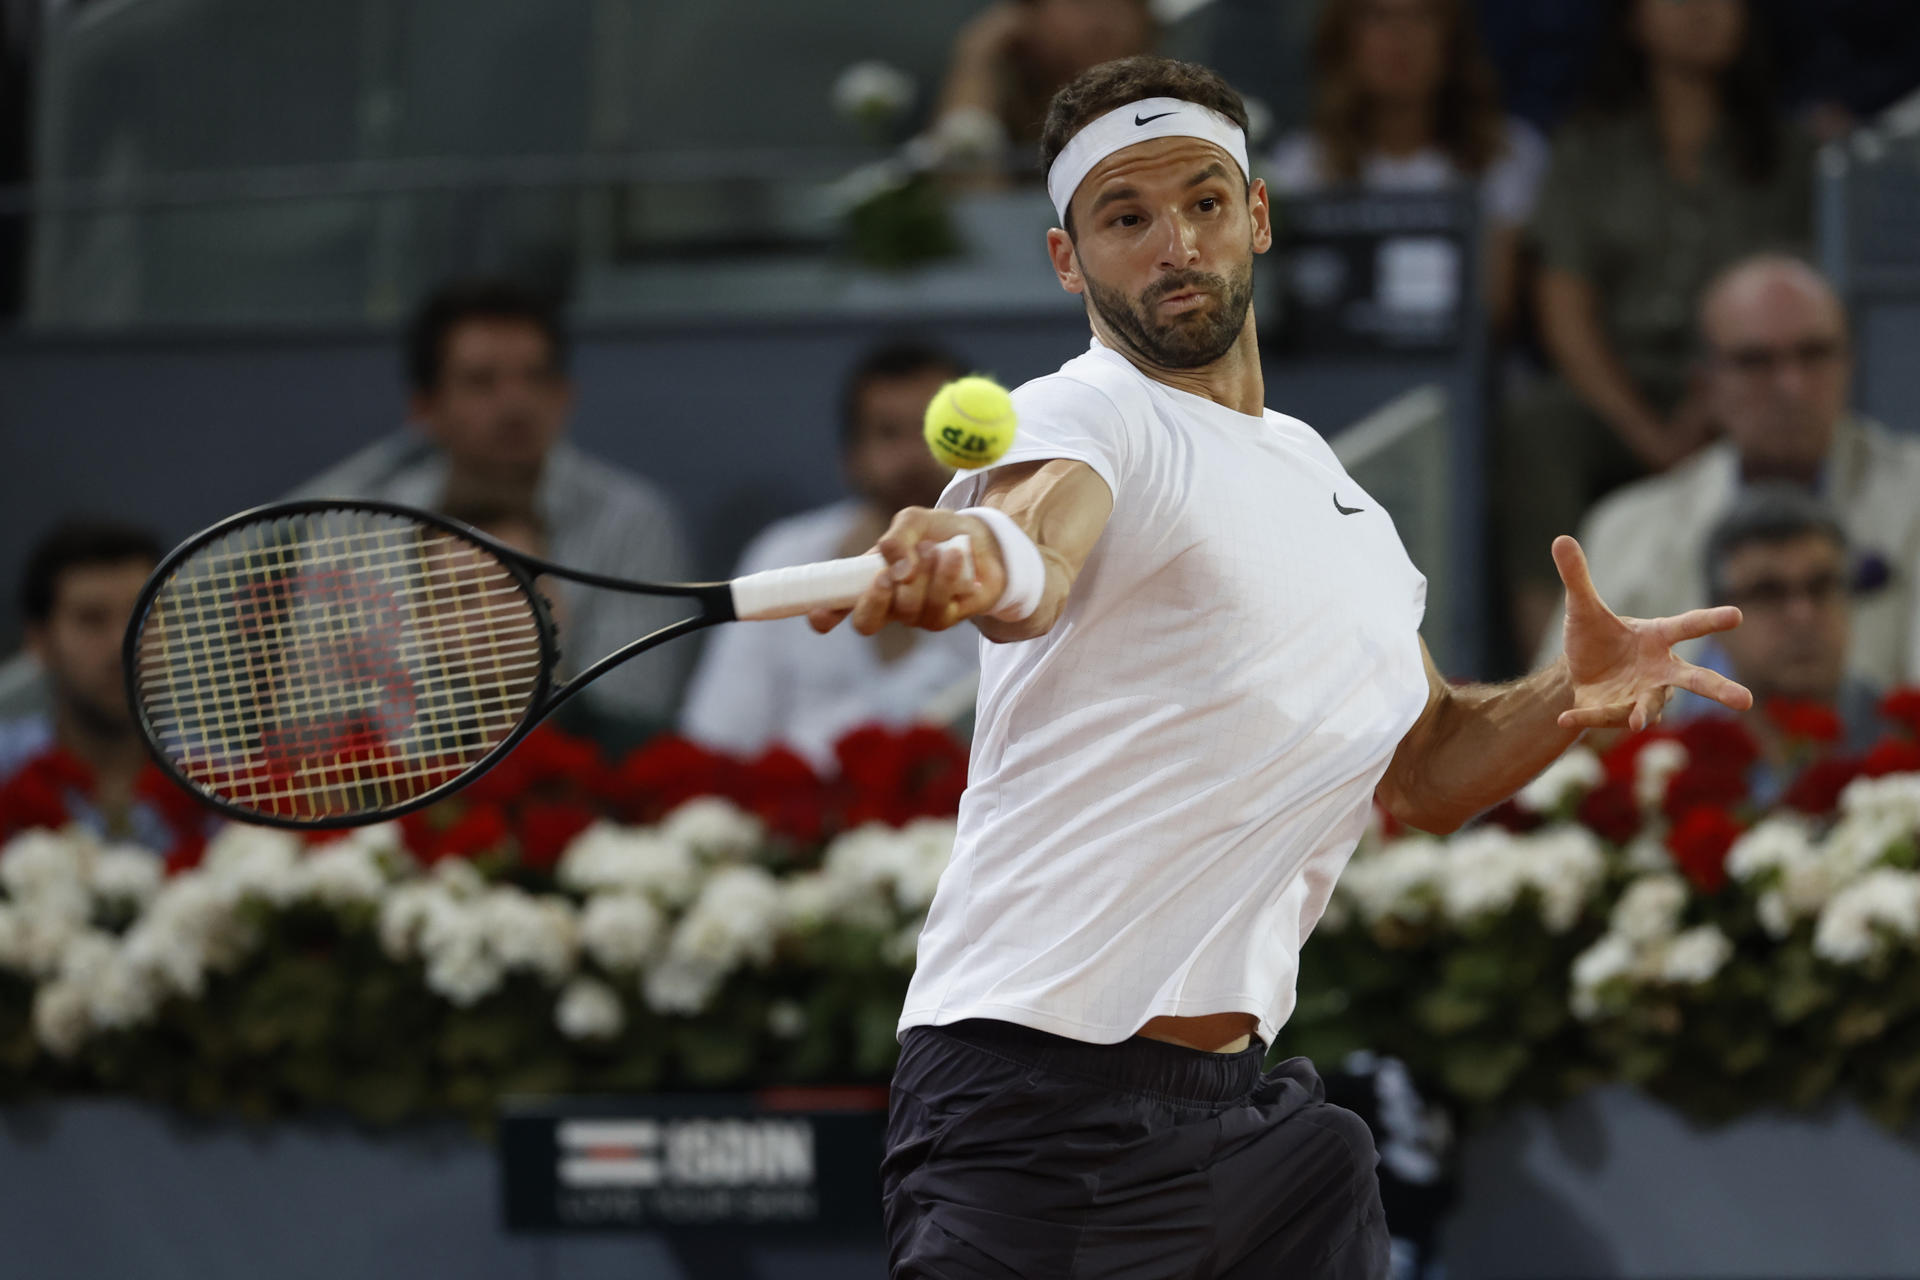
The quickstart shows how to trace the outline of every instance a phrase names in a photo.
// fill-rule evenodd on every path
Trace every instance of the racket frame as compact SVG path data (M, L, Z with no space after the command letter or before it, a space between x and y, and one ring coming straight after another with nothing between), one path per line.
M140 591L122 646L123 674L127 699L149 756L168 778L226 816L246 823L296 830L333 830L371 825L397 818L434 804L461 789L495 766L549 715L605 673L665 642L736 618L730 583L654 583L637 581L571 568L515 549L461 522L400 503L367 499L315 498L263 504L223 519L197 533L163 557ZM363 511L393 516L467 540L487 551L504 565L531 606L540 648L540 668L526 710L513 730L483 756L446 781L410 799L376 811L310 819L272 815L232 803L187 777L164 753L139 691L139 642L154 601L180 565L210 543L242 527L284 517L331 512ZM557 625L535 579L549 574L603 589L696 601L702 612L633 640L605 656L556 689L552 679L561 657Z

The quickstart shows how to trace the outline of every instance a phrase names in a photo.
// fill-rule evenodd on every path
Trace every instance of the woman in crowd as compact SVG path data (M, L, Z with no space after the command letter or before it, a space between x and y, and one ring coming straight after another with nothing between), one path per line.
M1316 100L1312 127L1285 137L1275 150L1267 177L1276 195L1306 194L1348 184L1383 191L1432 191L1476 184L1488 229L1488 302L1496 331L1505 331L1512 317L1517 290L1519 246L1547 160L1546 144L1528 125L1502 114L1493 71L1464 0L1328 0L1320 14L1313 55Z
M1705 443L1715 428L1690 393L1695 301L1703 285L1725 265L1764 249L1802 249L1810 233L1811 149L1778 110L1756 15L1746 0L1614 0L1612 27L1587 105L1558 135L1531 233L1541 266L1535 296L1541 336L1555 374L1516 399L1503 423L1499 501L1516 638L1524 658L1557 615L1559 591L1546 549L1555 535L1570 531L1590 503L1618 484L1669 466Z

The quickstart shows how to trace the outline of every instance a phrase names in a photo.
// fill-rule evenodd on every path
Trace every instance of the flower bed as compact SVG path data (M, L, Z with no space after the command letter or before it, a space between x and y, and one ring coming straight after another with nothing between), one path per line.
M402 822L316 839L234 824L183 841L170 856L97 842L70 825L39 783L30 809L0 812L0 1094L107 1089L181 1106L262 1115L337 1106L375 1122L452 1110L484 1120L502 1093L622 1091L885 1079L917 932L950 849L965 751L937 732L862 730L840 745L841 775L826 782L785 751L742 762L667 739L610 764L588 745L542 732L474 788ZM1762 814L1746 798L1754 740L1724 721L1635 736L1601 754L1577 747L1482 825L1445 841L1377 829L1357 853L1304 957L1299 1006L1278 1047L1330 1060L1353 1047L1394 1052L1431 1088L1466 1110L1558 1098L1605 1079L1634 1082L1705 1117L1851 1095L1893 1125L1909 1117L1920 1070L1920 695L1888 700L1908 729L1863 757L1838 757L1801 732L1807 763L1781 806Z

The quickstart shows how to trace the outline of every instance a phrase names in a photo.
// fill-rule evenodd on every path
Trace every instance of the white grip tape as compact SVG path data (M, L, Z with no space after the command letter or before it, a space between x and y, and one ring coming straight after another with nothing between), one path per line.
M889 565L878 552L861 556L759 572L736 579L730 583L736 618L743 620L769 620L803 615L820 608L836 609L850 607ZM974 572L970 541L964 533L939 544L940 550L955 549L963 556L964 577L971 578Z

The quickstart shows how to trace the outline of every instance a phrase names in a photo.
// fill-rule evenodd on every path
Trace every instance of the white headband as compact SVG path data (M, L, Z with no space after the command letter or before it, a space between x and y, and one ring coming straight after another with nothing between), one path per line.
M1047 190L1064 227L1071 198L1089 173L1108 156L1136 143L1167 137L1194 137L1216 144L1236 160L1245 179L1250 173L1245 133L1234 122L1216 111L1185 99L1154 97L1130 103L1097 118L1074 135L1049 167Z

